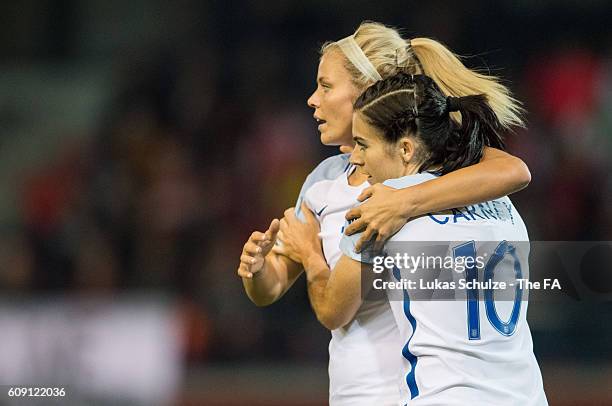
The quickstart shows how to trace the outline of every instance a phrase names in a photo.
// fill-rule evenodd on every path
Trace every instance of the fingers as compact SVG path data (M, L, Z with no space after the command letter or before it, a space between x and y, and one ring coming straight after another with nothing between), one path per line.
M243 247L242 253L240 257L240 264L237 270L237 274L241 277L246 278L252 278L255 272L260 271L258 270L253 271L253 266L260 268L264 261L264 257L270 249L270 244L274 244L278 233L280 229L280 223L278 219L273 219L270 224L267 231L264 233L257 231L253 232Z
M358 196L357 200L361 202L365 201L366 200L372 196L375 190L375 186L370 186L362 191L360 195Z
M286 240L284 234L288 229L288 225L286 220L287 219L283 218L279 221L279 230L277 234L277 239L283 242L283 246L285 244Z
M341 145L339 148L342 154L343 153L351 153L353 151L354 147L346 145Z
M346 213L345 218L348 221L362 217L361 216L361 209L358 207L354 207Z
M302 213L303 213L307 223L310 223L317 222L316 218L315 218L314 214L307 206L304 202L302 202L301 207Z
M256 263L257 261L258 260L254 257L243 253L240 258L241 263L246 264L244 265L250 266Z
M373 248L375 253L377 253L381 252L384 246L386 239L384 235L380 233L377 233L376 238L374 242Z
M295 218L295 211L293 207L289 208L284 211L284 217L283 219L288 222L293 222L293 221Z
M262 247L251 240L250 240L245 244L243 249L245 253L253 257L261 253L262 251Z
M252 233L249 239L249 240L254 242L255 243L260 243L266 240L267 238L265 234L261 232L257 231L256 231Z
M359 218L351 223L345 230L345 234L347 235L351 235L361 231L366 228L367 224L363 219Z
M299 255L295 252L291 245L287 245L283 244L284 245L276 245L272 248L272 252L276 254L276 255L280 255L290 259L300 264L301 260L301 259Z
M253 277L253 273L252 273L248 270L248 266L242 263L241 263L237 271L237 273L240 277L247 278L251 279Z
M286 217L285 217L281 219L279 223L279 234L281 234L282 235L289 227L288 221L287 221Z
M280 229L280 223L278 219L273 219L271 222L269 227L265 234L266 239L272 242L277 238L277 235Z
M240 264L238 268L237 272L240 277L251 278L253 277L253 272L251 271L251 267L256 261L256 259L248 255L244 254L240 256Z
M289 208L284 211L284 216L281 220L281 229L285 229L293 224L297 221L298 221L295 215L295 211L293 207Z
M373 228L368 227L363 233L361 237L355 246L355 250L357 253L361 252L363 248L364 248L373 236L375 232Z

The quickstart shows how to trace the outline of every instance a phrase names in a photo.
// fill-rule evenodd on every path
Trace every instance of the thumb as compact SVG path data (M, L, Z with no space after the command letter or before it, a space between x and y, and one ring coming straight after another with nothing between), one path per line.
M303 201L301 205L301 210L307 223L310 223L316 220L313 213Z
M339 148L342 153L350 153L352 152L354 148L352 146L346 145L341 145Z
M278 233L280 229L280 221L276 218L272 220L268 229L265 233L266 239L270 240L271 241L275 241Z
M373 194L374 189L373 186L370 186L363 190L357 199L358 201L362 202L366 200L372 196Z

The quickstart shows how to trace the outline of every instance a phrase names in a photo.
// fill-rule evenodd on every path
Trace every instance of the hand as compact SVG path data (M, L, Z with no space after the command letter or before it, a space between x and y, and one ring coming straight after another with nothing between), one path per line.
M365 203L348 211L345 217L348 220L356 219L346 228L345 233L351 235L363 230L363 234L355 247L356 252L360 252L370 240L375 253L383 249L384 243L404 225L411 216L407 214L410 204L404 191L408 189L399 190L380 184L376 184L365 189L357 199Z
M274 247L273 252L287 257L296 262L304 264L308 257L314 254L323 255L319 235L320 227L318 222L314 215L303 202L301 207L306 223L299 220L295 215L294 208L287 209L284 214L286 216L281 220L279 238L282 244Z
M280 223L278 219L273 219L267 231L263 233L256 231L252 233L249 239L245 244L240 259L240 263L237 272L240 277L252 279L257 272L263 268L265 256L270 252L276 241L280 227Z
M339 148L341 153L352 153L354 146L352 145L341 145Z

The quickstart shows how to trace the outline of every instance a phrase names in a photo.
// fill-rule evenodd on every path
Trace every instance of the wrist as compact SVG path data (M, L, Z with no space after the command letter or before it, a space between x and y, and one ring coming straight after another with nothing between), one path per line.
M325 263L325 259L321 250L321 244L319 240L314 241L304 241L301 246L299 254L300 261L303 265L305 269L307 264L318 264L321 259Z
M421 206L419 203L418 197L420 196L418 186L414 186L398 191L402 194L397 206L400 208L400 215L407 221L414 217L426 213L419 213L419 209Z
M305 270L307 274L308 279L310 279L321 272L328 269L327 263L321 254L313 251L304 259L303 264Z

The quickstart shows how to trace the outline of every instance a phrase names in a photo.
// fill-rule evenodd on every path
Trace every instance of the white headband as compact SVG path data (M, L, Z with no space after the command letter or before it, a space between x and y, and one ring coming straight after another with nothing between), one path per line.
M368 79L375 82L383 79L366 56L362 49L359 46L354 39L353 35L352 35L336 42L336 43L351 63Z

